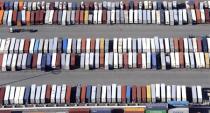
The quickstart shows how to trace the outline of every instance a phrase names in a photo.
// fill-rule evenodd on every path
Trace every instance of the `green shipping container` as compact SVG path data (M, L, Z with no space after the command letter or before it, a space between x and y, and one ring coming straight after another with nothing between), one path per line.
M165 110L146 110L146 113L167 113L167 111Z

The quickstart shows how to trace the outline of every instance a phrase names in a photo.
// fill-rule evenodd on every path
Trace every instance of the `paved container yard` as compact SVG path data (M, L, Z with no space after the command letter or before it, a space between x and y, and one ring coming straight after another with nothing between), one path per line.
M33 83L40 84L50 83L63 84L63 83L70 84L88 83L95 84L108 84L112 83L129 84L135 84L158 83L162 82L168 84L178 84L193 85L197 84L205 86L209 86L210 81L209 70L199 70L201 69L189 70L184 69L178 70L168 70L164 71L160 70L147 70L131 69L127 70L123 69L111 70L112 71L98 70L92 70L88 71L77 69L79 70L70 70L68 71L64 70L48 72L45 72L33 70L14 72L0 72L0 84L3 85L9 84L14 85L29 85ZM208 25L198 25L194 26L190 25L180 26L174 26L152 25L112 25L114 26L106 25L85 25L63 26L59 25L55 26L51 25L45 25L41 26L31 26L29 27L40 30L36 33L8 33L8 27L2 27L0 33L2 38L11 37L21 38L26 37L42 38L63 37L79 38L84 37L102 37L106 38L121 37L152 37L156 35L160 37L186 36L191 35L196 35L209 34L210 29Z

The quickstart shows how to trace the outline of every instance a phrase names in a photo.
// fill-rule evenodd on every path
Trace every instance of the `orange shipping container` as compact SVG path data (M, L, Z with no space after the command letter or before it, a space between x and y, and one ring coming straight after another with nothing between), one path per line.
M135 107L129 108L130 107L124 109L124 113L144 113L145 109L146 108L141 107L143 108L139 107L133 108Z
M19 4L18 2L19 5L18 4L19 9L19 10L23 10L24 1L23 3L23 1L19 1Z
M30 11L26 11L26 25L30 25L30 15L31 17Z
M3 20L4 10L0 10L0 25L4 24L3 23Z

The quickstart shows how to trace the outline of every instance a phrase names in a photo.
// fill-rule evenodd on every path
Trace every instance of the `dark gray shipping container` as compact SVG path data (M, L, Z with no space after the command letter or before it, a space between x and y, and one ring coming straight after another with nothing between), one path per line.
M92 108L90 111L90 113L112 113L112 112L111 108Z

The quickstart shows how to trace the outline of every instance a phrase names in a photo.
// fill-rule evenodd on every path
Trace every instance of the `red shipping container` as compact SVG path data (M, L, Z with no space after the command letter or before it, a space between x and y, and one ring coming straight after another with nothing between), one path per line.
M147 94L146 86L141 86L141 91L142 95L141 93L142 99L142 103L146 103L147 102L147 98L146 100L147 96L146 92Z
M86 85L82 85L81 96L81 103L85 103L86 93Z
M66 104L70 104L71 100L70 102L71 96L71 86L67 85L66 90L66 94L65 98Z
M200 36L198 39L197 37L197 48L198 52L202 52L202 40Z
M132 87L132 102L135 103L137 102L137 87L138 86L134 85Z
M30 43L30 39L26 38L24 44L24 51L23 49L24 53L28 53L29 51Z
M137 56L137 66L138 68L142 68L142 53L138 53Z
M52 86L51 85L47 85L45 97L45 101L46 103L50 103L51 98L51 94Z
M123 85L121 88L121 97L122 103L126 103L126 85Z
M127 53L123 53L123 60L124 68L127 69L128 69L128 54Z

